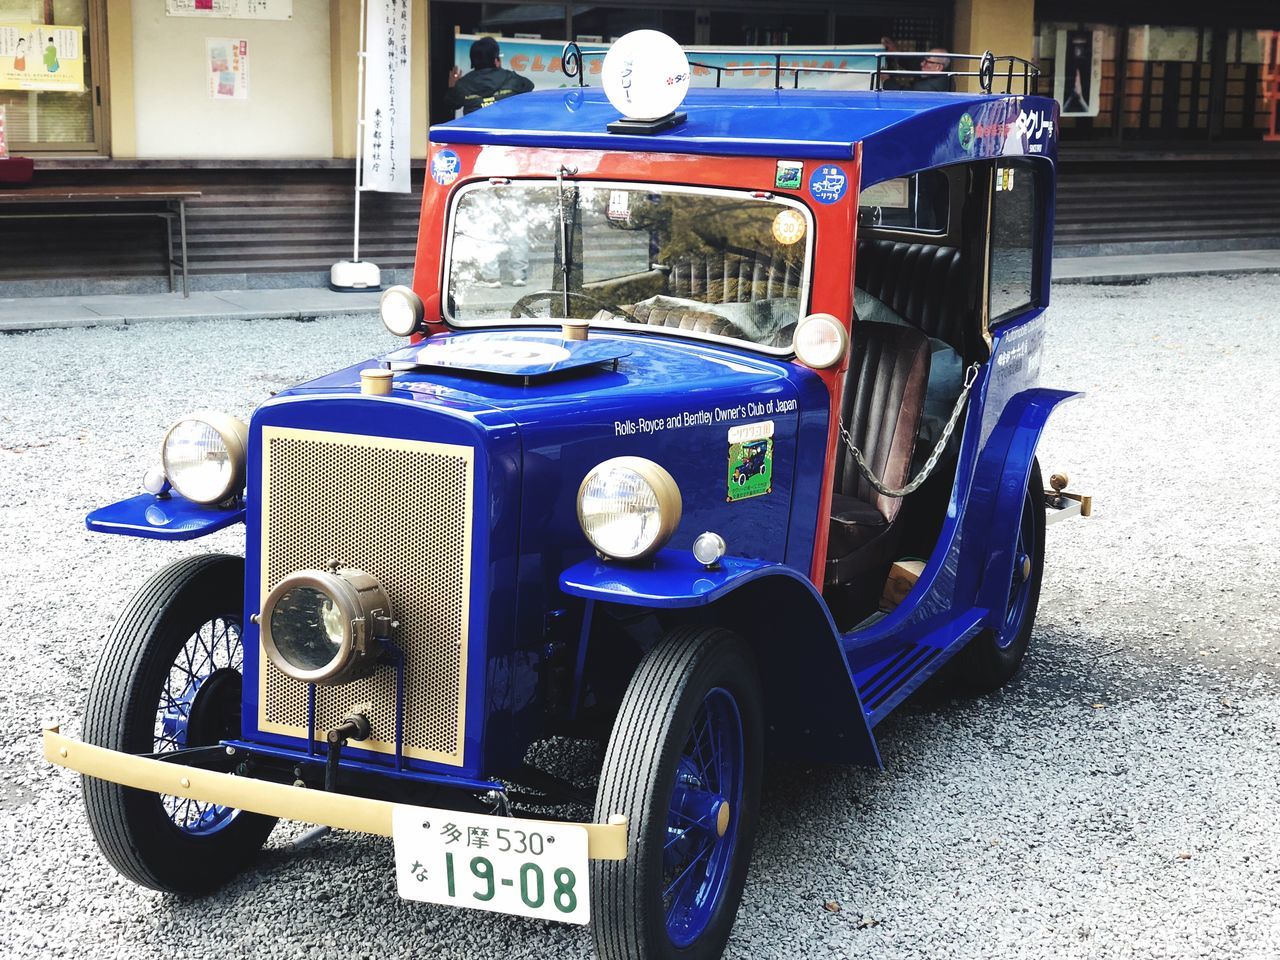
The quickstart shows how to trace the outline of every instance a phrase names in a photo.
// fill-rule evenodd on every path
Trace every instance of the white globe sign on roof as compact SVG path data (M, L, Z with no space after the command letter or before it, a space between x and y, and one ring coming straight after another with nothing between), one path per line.
M603 61L602 72L603 88L611 104L628 120L650 121L669 116L681 104L689 88L690 68L686 55L675 40L659 31L644 29L625 34L612 44Z

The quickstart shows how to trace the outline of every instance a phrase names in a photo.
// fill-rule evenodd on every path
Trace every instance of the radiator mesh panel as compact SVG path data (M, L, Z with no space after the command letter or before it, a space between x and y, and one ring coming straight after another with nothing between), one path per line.
M261 599L286 575L302 569L321 569L333 559L375 575L387 591L399 626L394 637L405 653L404 755L460 766L464 731L473 469L473 452L470 447L274 427L263 428ZM382 665L372 676L338 686L316 686L316 736L320 741L354 706L363 705L371 722L372 736L357 747L388 753L395 751L395 670ZM259 644L259 724L262 731L307 737L307 685L288 677L267 659Z

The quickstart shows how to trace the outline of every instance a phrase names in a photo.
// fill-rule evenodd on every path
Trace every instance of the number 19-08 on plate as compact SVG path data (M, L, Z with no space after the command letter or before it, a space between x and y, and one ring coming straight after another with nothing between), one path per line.
M393 811L393 836L399 896L403 898L580 924L589 922L587 830L579 825L472 814L421 807L397 806Z

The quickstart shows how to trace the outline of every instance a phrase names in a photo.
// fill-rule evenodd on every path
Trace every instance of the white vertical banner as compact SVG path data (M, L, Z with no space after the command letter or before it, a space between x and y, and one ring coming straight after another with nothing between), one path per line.
M362 146L363 166L361 189L383 192L410 193L411 45L411 0L368 0L366 35L365 85Z

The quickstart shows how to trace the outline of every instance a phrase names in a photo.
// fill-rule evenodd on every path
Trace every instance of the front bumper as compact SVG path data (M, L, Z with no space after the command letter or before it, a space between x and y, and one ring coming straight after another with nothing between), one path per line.
M43 731L43 753L47 761L79 773L134 788L206 802L262 814L388 837L392 836L392 810L397 805L387 801L307 789L126 754L71 739L60 734L58 725L46 725ZM591 859L618 860L626 859L627 817L613 815L606 824L583 823L588 835L588 854Z

